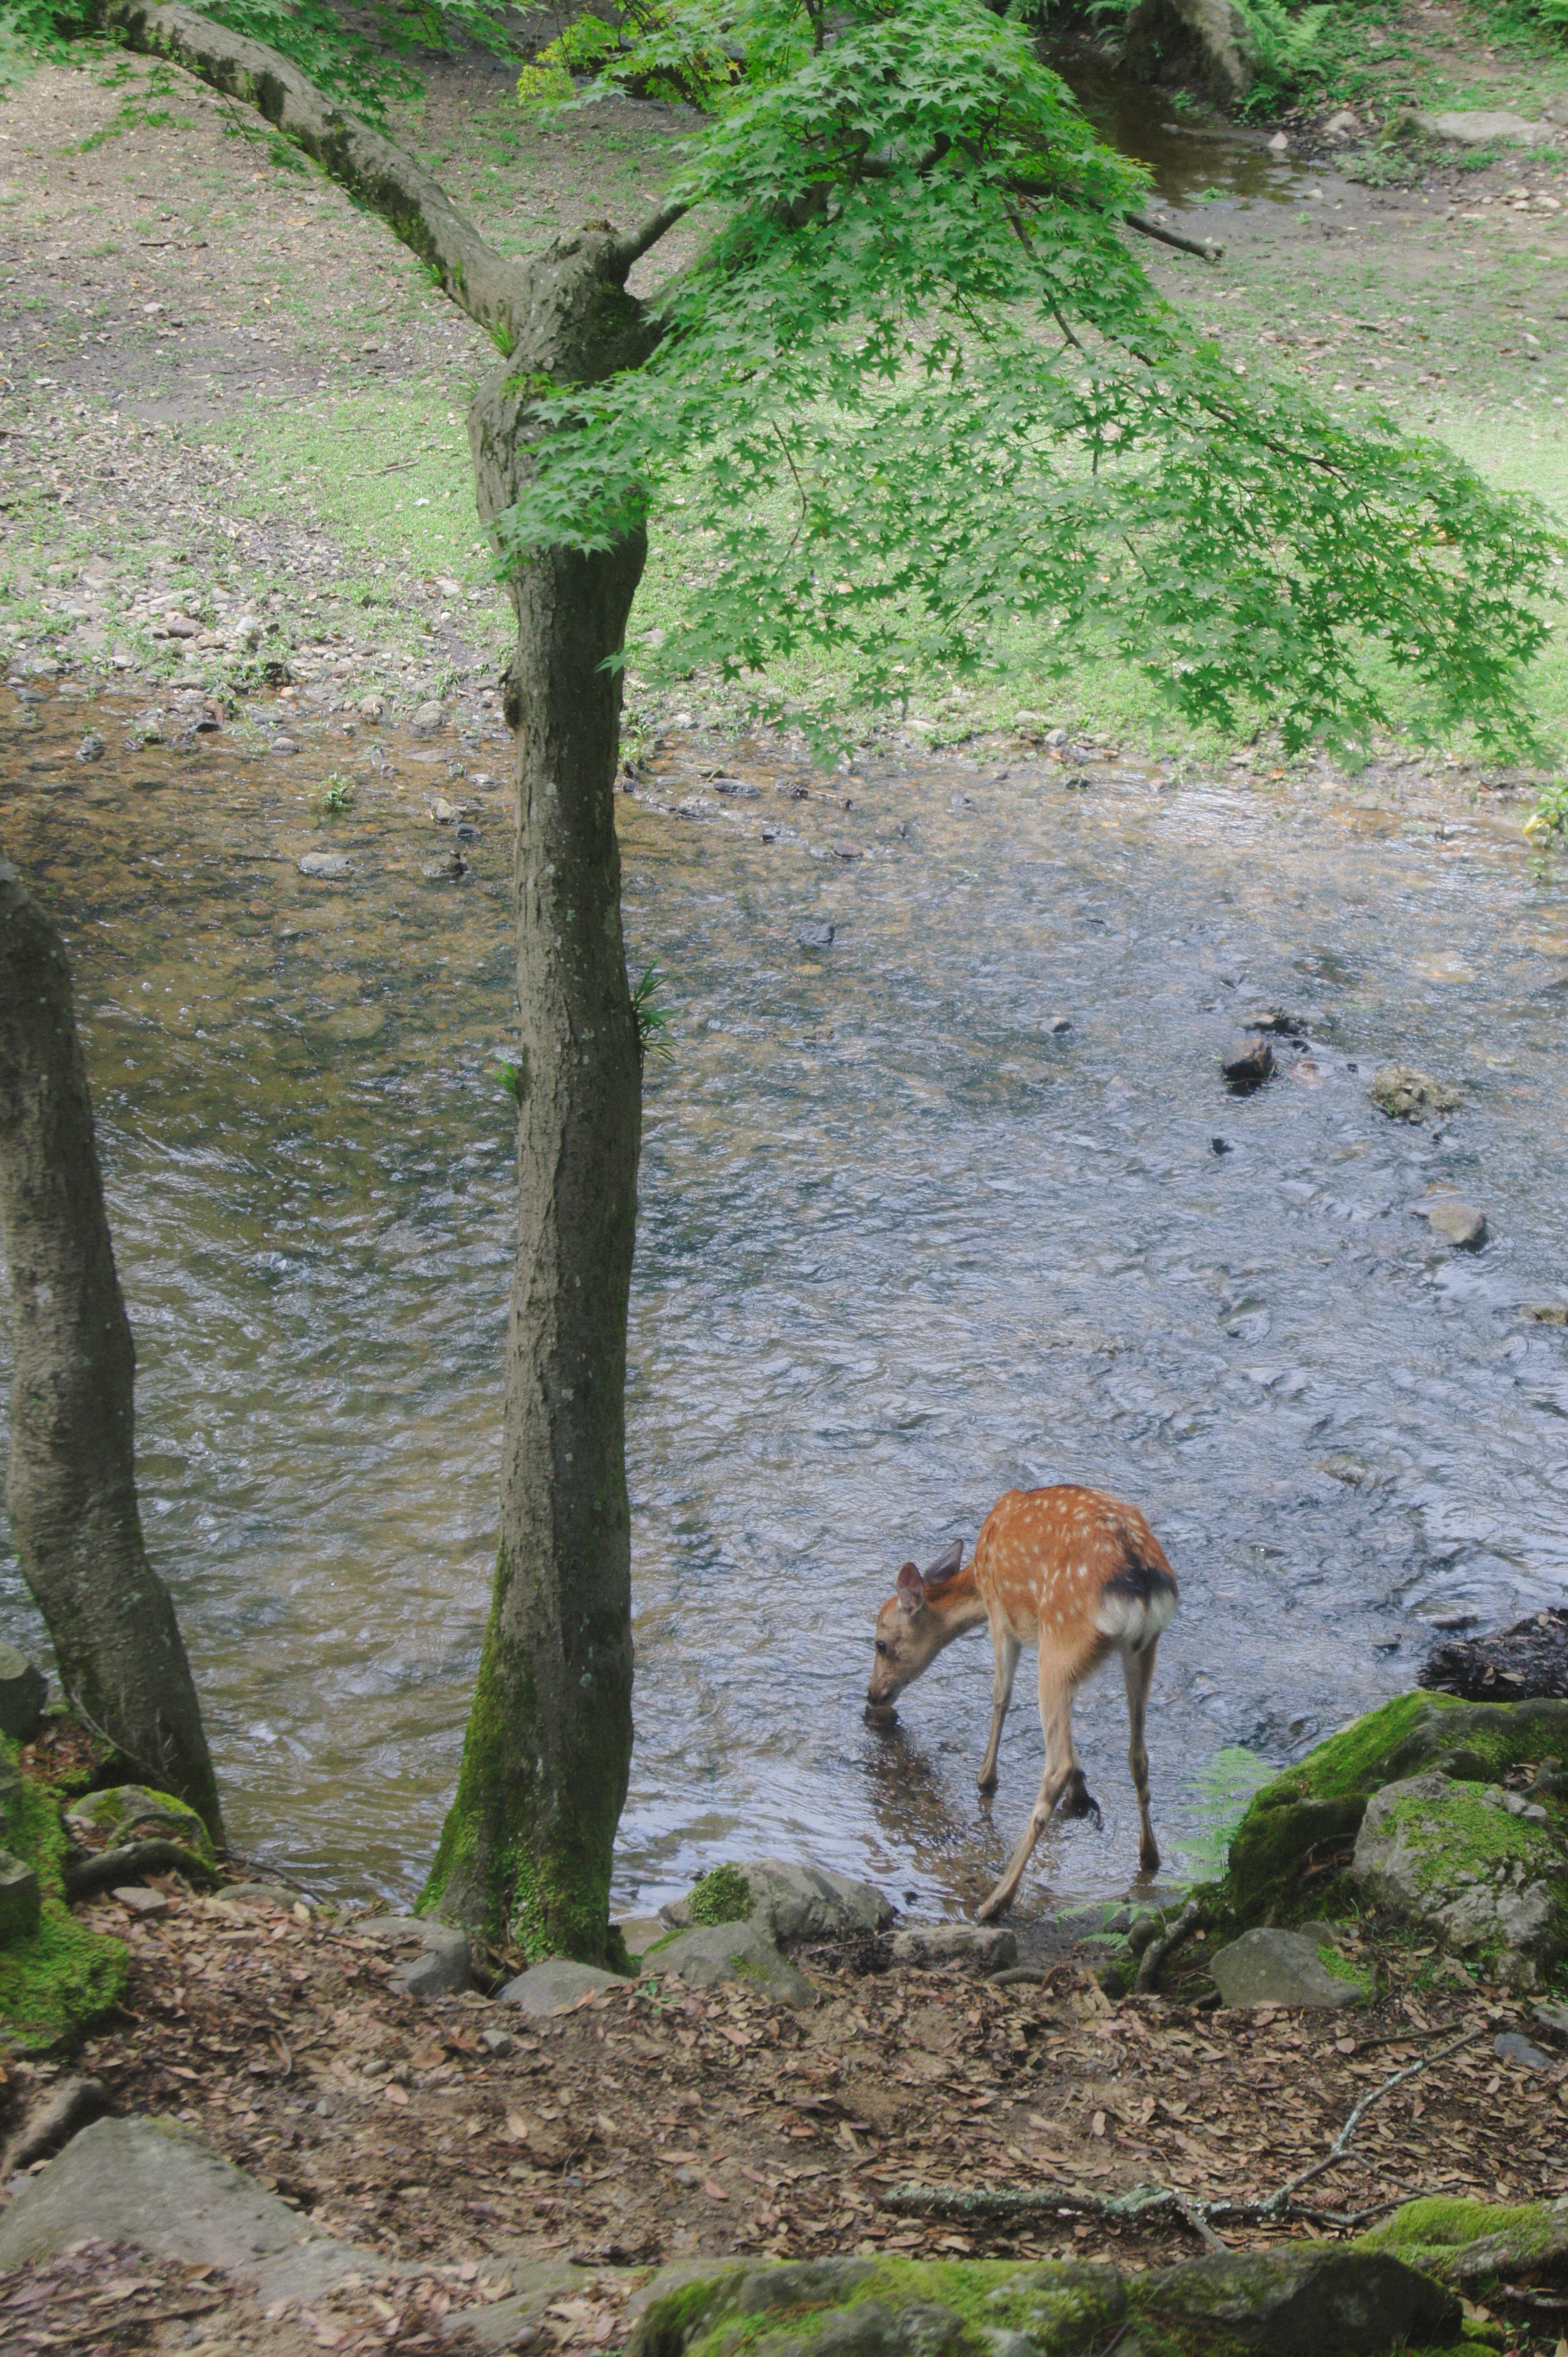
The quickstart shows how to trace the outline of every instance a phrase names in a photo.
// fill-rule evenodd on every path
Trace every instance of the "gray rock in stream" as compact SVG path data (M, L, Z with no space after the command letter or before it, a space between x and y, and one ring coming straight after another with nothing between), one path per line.
M1478 1251L1487 1240L1487 1222L1483 1211L1456 1198L1444 1198L1434 1201L1426 1213L1430 1227L1456 1249Z
M306 853L297 862L299 872L305 877L317 880L345 880L355 872L350 861L345 854L334 851Z
M102 2119L80 2132L43 2170L23 2182L0 2222L0 2271L53 2256L84 2238L130 2244L150 2255L226 2269L268 2299L316 2299L352 2271L379 2277L385 2265L374 2253L314 2233L305 2219L220 2156L195 2132L166 2120Z

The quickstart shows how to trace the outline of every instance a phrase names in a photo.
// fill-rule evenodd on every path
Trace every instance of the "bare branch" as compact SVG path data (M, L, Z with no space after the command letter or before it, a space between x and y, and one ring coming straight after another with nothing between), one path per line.
M610 266L624 277L638 259L654 246L692 209L687 202L673 202L661 208L635 230L616 240L607 257Z
M433 272L444 291L481 326L510 344L519 331L528 306L523 270L488 244L433 178L399 146L329 102L302 72L278 51L230 31L189 7L135 0L108 0L100 18L104 31L133 50L163 58L227 97L253 109L366 208L379 214Z
M1225 248L1213 241L1195 241L1164 226L1143 214L1129 210L1122 215L1125 224L1136 231L1176 249L1216 264L1222 260Z

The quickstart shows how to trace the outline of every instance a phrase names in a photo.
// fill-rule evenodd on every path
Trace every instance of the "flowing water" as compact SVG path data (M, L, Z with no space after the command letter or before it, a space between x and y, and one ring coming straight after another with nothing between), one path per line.
M929 1561L1012 1484L1088 1480L1143 1505L1181 1577L1182 1609L1163 1647L1150 1723L1156 1821L1178 1869L1211 1854L1214 1795L1244 1749L1273 1763L1412 1680L1434 1625L1501 1621L1563 1598L1568 1568L1568 1353L1562 1225L1568 898L1537 877L1511 818L1408 779L1380 796L1230 770L1216 783L1073 754L980 765L909 751L829 778L788 747L712 748L681 737L620 802L630 956L662 969L675 1056L650 1076L630 1351L639 1732L617 1897L646 1905L721 1857L792 1852L868 1875L924 1912L972 1904L1022 1828L1042 1752L1026 1665L990 1810L973 1793L991 1684L984 1635L953 1647L883 1729L863 1717L871 1617L906 1555ZM166 701L156 744L129 700L0 699L0 844L60 914L74 961L122 1275L138 1340L140 1469L150 1544L178 1599L238 1842L318 1886L408 1896L428 1861L455 1772L491 1568L512 1205L512 1107L493 1076L512 1031L506 795L482 773L505 749L290 717L291 757L256 719L199 734L199 700ZM1084 1695L1079 1738L1105 1819L1047 1836L1021 1906L1126 1889L1136 1858L1119 1678ZM1228 1097L1218 1060L1242 1010L1269 1001L1306 1027L1255 1096ZM1372 1068L1400 1059L1457 1084L1465 1105L1443 1133L1390 1123L1368 1100ZM1415 1212L1449 1185L1485 1206L1493 1239L1478 1256L1449 1252ZM470 809L467 879L438 875L453 840L429 815L438 792ZM11 1559L0 1566L0 1635L38 1641ZM299 855L347 852L344 881L307 879ZM328 775L358 780L350 809L324 810ZM107 741L100 760L75 758L84 726Z

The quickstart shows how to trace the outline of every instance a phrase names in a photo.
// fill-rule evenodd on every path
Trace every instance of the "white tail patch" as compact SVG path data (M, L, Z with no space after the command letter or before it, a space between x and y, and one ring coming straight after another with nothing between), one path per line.
M1134 1596L1108 1592L1101 1597L1095 1614L1095 1624L1100 1632L1131 1652L1141 1652L1162 1634L1174 1618L1177 1599L1174 1587L1161 1589L1145 1601Z

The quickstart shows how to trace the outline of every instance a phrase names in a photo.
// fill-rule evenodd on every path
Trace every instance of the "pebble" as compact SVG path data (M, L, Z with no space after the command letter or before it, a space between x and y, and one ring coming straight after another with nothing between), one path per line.
M432 733L438 730L444 726L446 717L443 706L439 702L432 700L420 705L412 715L410 725L414 731L420 733Z
M1268 142L1269 151L1275 155L1285 155L1288 151L1290 143L1288 136L1283 130L1275 133Z
M275 755L287 756L295 754L299 748L295 741L285 735L280 735L274 737L271 748L272 752Z
M810 924L800 927L797 936L799 945L808 949L820 950L831 947L835 939L836 925Z
M381 720L385 709L383 699L379 695L372 694L360 698L357 707L359 716L369 723Z
M334 880L347 877L355 872L348 856L340 851L308 853L301 856L297 864L300 873L308 877L326 880Z
M164 1893L138 1886L114 1888L112 1895L116 1901L138 1917L148 1918L167 1912L170 1901Z
M77 754L78 760L85 763L94 762L102 758L106 748L105 741L102 737L95 732L90 732L83 737Z
M516 2041L509 2032L495 2029L487 2029L480 2032L480 2041L489 2054L496 2059L503 2059L514 2052Z
M1058 1016L1050 1019L1047 1028L1052 1035L1060 1036L1069 1032L1073 1027L1071 1018L1065 1016Z

